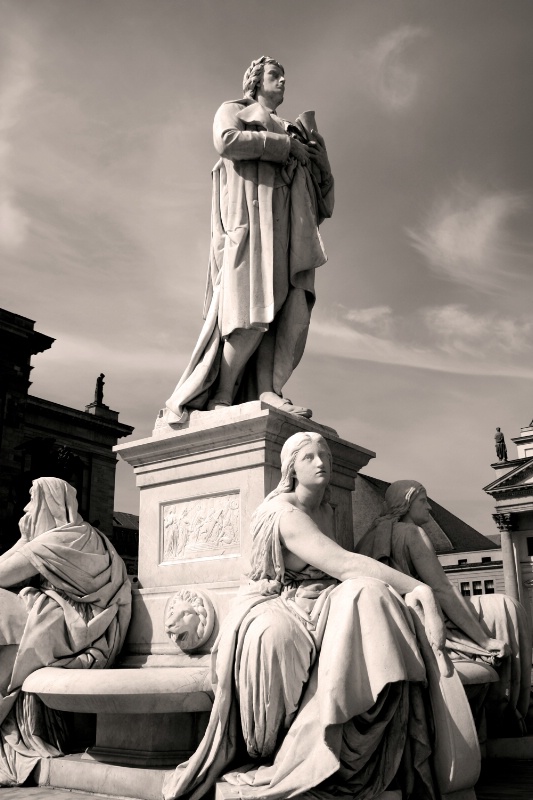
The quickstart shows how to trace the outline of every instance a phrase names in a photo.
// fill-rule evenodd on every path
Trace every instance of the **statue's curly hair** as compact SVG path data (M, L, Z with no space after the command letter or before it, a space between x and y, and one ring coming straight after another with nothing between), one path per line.
M277 66L284 72L283 66L275 59L265 56L261 56L260 58L253 61L244 74L243 83L243 97L251 99L255 99L256 89L260 82L264 69L267 64L274 64Z

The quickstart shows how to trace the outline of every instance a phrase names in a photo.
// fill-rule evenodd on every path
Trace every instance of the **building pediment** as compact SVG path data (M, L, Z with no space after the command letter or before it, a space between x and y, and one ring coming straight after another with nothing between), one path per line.
M505 474L484 487L484 491L496 498L511 497L533 496L533 458L524 460Z

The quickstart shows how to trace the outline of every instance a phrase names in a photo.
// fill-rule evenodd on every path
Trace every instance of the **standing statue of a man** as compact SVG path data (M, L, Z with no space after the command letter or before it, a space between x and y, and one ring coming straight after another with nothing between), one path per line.
M501 432L500 427L496 427L496 432L494 437L495 441L496 454L499 461L505 462L508 460L507 455L507 451L504 434Z
M275 113L285 96L285 72L276 60L264 56L253 62L243 77L244 98L223 103L214 119L214 145L221 157L213 171L212 236L203 329L189 363L167 404L163 415L167 423L184 423L188 409L213 410L254 399L296 414L311 417L310 409L294 405L282 395L282 389L303 355L314 300L314 270L327 261L318 228L322 221L332 215L334 200L333 179L323 138L317 133L312 112L305 112L293 125Z

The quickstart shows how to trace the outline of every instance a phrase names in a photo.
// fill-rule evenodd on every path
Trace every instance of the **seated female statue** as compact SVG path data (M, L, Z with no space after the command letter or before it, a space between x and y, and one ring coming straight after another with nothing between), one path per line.
M124 564L107 538L81 518L77 511L76 492L68 483L56 478L39 478L33 482L30 501L19 524L21 538L11 549L0 557L0 587L12 587L38 575L39 588L23 588L18 595L4 588L0 589L0 787L24 782L40 758L61 755L62 736L60 716L45 708L36 696L21 692L21 686L28 675L45 665L73 669L101 669L111 665L125 638L131 612L131 589Z
M196 753L165 782L164 798L201 797L223 774L226 782L238 784L241 797L286 798L307 793L318 799L340 794L374 799L393 784L404 789L404 797L435 798L429 759L431 750L420 691L426 676L407 603L423 604L427 636L437 650L444 645L444 624L431 590L421 582L367 557L343 550L334 540L334 511L327 501L332 457L326 442L318 433L298 433L288 439L281 452L282 480L255 512L252 524L253 544L251 577L225 621L215 647L217 688L208 729Z
M390 485L385 495L385 508L356 547L357 552L371 557L423 582L432 588L444 614L446 623L446 651L462 672L460 662L475 661L488 663L496 668L500 679L496 683L486 684L481 694L479 688L465 687L479 726L484 717L482 710L486 711L490 735L520 735L526 733L524 720L530 700L531 640L526 614L522 606L510 597L501 594L483 595L467 600L454 589L441 566L429 537L421 526L429 522L431 509L425 489L420 483L410 480L401 480Z

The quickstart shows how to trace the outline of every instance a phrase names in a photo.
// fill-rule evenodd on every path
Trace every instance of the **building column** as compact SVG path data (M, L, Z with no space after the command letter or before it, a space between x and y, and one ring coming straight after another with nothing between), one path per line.
M501 533L501 543L505 588L506 594L520 602L520 592L515 554L511 534L512 526L511 513L498 513L493 515L494 520Z

